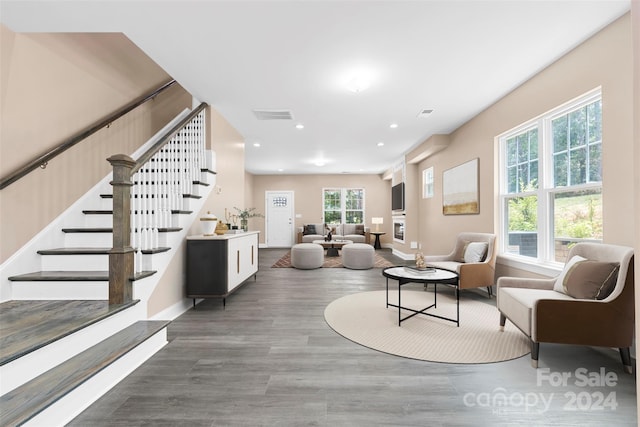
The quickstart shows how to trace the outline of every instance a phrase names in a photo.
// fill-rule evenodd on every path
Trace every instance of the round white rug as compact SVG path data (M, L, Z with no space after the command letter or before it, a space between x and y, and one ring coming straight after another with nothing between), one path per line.
M349 295L335 300L326 307L324 315L328 325L339 334L361 345L383 352L409 358L437 362L468 364L499 362L521 357L531 352L528 338L508 321L503 332L499 332L499 313L494 305L472 300L460 299L460 328L455 323L419 314L403 322L398 327L398 309L394 307L386 308L386 291L373 291ZM402 290L402 305L416 309L422 309L433 303L433 291ZM438 292L437 297L437 308L433 308L428 311L442 316L455 318L455 296ZM389 293L390 303L397 304L397 291ZM403 310L402 317L412 313Z

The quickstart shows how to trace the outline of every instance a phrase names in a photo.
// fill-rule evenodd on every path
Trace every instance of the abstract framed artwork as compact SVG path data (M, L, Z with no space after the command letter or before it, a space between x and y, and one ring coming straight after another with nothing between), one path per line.
M443 215L451 215L479 214L479 159L477 158L457 166L443 172Z

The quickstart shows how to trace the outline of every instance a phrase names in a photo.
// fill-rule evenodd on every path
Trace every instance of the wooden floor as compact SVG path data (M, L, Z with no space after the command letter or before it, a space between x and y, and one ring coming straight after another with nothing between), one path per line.
M260 268L256 282L252 280L229 298L225 310L219 300L205 301L175 320L169 327L169 344L73 421L72 426L343 426L492 426L496 425L637 426L635 375L624 374L618 353L607 349L541 344L539 370L531 369L529 356L502 363L474 365L459 365L418 361L385 354L358 345L335 333L324 321L323 312L328 303L344 295L362 291L383 289L385 282L379 269L360 271L335 268L302 271L290 268L270 268L285 253L284 249L260 249ZM465 299L472 298L495 304L482 292L464 291L461 297L461 311ZM586 373L594 381L608 379L608 385L580 384ZM563 375L571 375L565 382L553 382ZM393 258L388 250L377 251ZM498 316L496 312L496 334L498 330Z

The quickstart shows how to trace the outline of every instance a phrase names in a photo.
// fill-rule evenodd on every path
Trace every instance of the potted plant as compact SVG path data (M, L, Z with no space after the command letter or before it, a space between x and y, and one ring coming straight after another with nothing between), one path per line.
M241 228L244 232L248 230L248 219L255 217L265 217L262 214L255 212L256 208L248 208L242 209L235 207L233 208L238 212L238 216L241 221Z

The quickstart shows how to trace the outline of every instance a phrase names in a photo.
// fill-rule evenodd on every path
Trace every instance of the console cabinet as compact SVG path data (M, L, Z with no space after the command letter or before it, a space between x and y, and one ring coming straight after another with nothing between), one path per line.
M209 236L199 235L187 237L187 298L193 298L194 307L196 298L221 298L226 306L226 297L253 275L254 279L258 269L258 238L259 232L246 232L244 233Z

